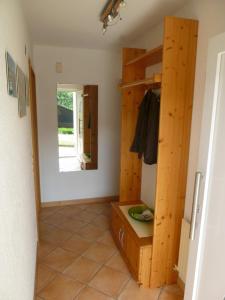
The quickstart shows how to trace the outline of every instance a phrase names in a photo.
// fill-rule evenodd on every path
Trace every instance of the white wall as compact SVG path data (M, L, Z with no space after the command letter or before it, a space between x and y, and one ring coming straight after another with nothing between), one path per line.
M120 97L117 87L120 75L120 67L119 54L107 51L70 48L66 48L42 46L34 46L34 56L35 70L37 82L37 98L40 162L41 186L42 201L54 201L98 197L105 196L118 195L119 177L119 154L120 132ZM93 84L97 84L99 88L99 99L98 144L99 148L98 155L98 170L74 172L60 173L58 168L57 127L57 116L56 87L57 83ZM63 73L59 74L55 72L55 62L63 62Z
M141 200L150 207L154 209L155 207L155 202L156 184L156 178L157 168L157 164L152 165L148 165L143 162L142 163L142 171L141 194Z
M155 201L156 185L157 165L157 164L150 165L146 164L142 160L142 166L141 187L141 200L150 207L154 209L155 207ZM160 73L162 69L162 64L160 63L155 65L154 65L146 69L146 77L150 78L155 73ZM160 34L156 36L156 39L162 40L162 38L161 34ZM159 94L160 94L160 90L154 90L154 93ZM158 44L159 46L160 42L159 40Z
M188 173L185 213L186 218L190 219L192 204L192 198L194 181L194 177L197 165L198 157L199 141L201 125L201 119L202 115L205 85L206 62L208 41L210 37L225 31L225 19L224 15L225 9L225 0L192 0L184 7L173 15L182 17L198 19L199 21L199 31L198 46L197 59L196 72L195 87L191 137L190 151ZM163 29L163 24L161 23L153 29L132 44L133 47L146 48L150 48L158 45L162 43ZM148 176L144 180L150 181L150 174L148 179Z
M0 3L0 114L0 139L1 143L0 150L0 300L30 300L33 298L36 252L36 242L37 238L36 227L35 205L32 168L32 153L31 142L30 115L20 119L18 115L18 99L8 96L7 91L5 55L5 50L7 49L24 72L28 73L28 59L24 54L25 44L29 47L26 27L18 0L1 0Z

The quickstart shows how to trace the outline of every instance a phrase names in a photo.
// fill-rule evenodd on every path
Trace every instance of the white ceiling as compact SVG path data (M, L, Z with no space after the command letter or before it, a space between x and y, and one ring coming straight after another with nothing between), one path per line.
M39 44L76 47L83 48L107 49L108 48L124 46L148 30L153 26L161 21L165 15L169 15L184 5L187 0L127 0L127 6L121 9L121 15L123 19L114 26L110 27L105 35L102 34L102 23L100 23L99 18L102 9L107 1L105 0L21 0L23 4L31 36L34 43Z

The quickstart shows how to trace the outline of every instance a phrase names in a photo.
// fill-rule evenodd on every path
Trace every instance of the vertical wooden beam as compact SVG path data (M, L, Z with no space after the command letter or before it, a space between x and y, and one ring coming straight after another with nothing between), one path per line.
M29 60L29 93L31 120L32 143L33 172L34 176L35 201L36 203L36 214L37 224L38 240L39 238L39 215L41 204L41 195L40 180L39 159L38 133L37 113L36 92L36 83L35 74L32 68L31 62Z
M141 183L141 168L142 162L138 157L136 153L131 153L129 149L130 149L135 133L136 123L138 115L138 109L144 95L144 87L134 87L122 91L122 98L121 143L121 160L120 183L120 202L135 202L140 199ZM123 83L128 83L133 81L140 80L145 78L145 68L141 66L137 66L131 65L127 66L125 65L129 60L133 59L147 51L143 49L136 49L124 48L123 51L123 64L122 77Z
M196 54L197 40L198 22L194 20L175 18L177 17L166 17L165 20L163 52L163 64L160 121L158 159L155 215L152 264L151 281L150 283L151 287L157 287L176 282L177 274L173 269L178 260L179 243L180 239L181 222L183 217L186 190L187 170L189 149L192 109Z
M84 87L84 95L88 95L89 96L85 96L83 100L84 102L83 108L84 112L84 118L83 123L84 121L83 136L83 152L91 155L91 162L86 163L86 169L97 169L98 167L98 86L96 85L87 85L85 86Z

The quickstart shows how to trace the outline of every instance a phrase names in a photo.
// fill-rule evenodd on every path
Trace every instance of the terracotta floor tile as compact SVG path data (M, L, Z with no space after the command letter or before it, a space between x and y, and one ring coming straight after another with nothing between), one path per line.
M101 243L97 242L98 243L94 243L84 254L84 256L95 261L99 263L104 263L115 253L115 249L110 246L105 245Z
M70 238L70 239L60 244L63 249L71 251L78 255L79 255L85 252L91 245L92 244L88 241L83 239L79 236L75 234Z
M151 289L139 287L136 282L132 279L131 279L123 291L118 298L118 300L156 300L159 294L160 290L161 289ZM161 298L159 299L161 300Z
M55 230L51 230L46 232L41 235L41 239L45 241L50 243L59 245L61 243L69 239L72 235L70 232L62 230L58 228L53 229Z
M40 240L38 244L38 258L41 259L48 255L51 252L56 248L56 246L47 242Z
M56 227L54 225L48 224L42 221L40 222L39 223L39 231L40 235L44 234L49 231L56 229Z
M129 278L126 274L122 273L111 268L107 267L104 266L94 277L90 282L90 286L95 288L104 293L105 293L110 296L114 297L118 296L124 286L128 280ZM130 300L128 297L126 300Z
M166 291L168 293L177 294L175 295L183 296L183 291L176 285L171 285L164 287L164 291Z
M86 210L89 206L91 204L80 204L78 205L81 210Z
M105 229L106 230L110 228L110 222L108 218L109 217L107 217L103 215L98 215L100 216L96 216L98 217L92 221L92 225L93 224L98 227L102 229Z
M82 209L77 205L68 205L70 206L66 206L62 208L61 208L59 212L65 216L70 217L68 218L72 218L76 216L82 212Z
M36 288L37 292L39 291L46 286L49 282L55 278L56 274L56 272L55 272L47 267L47 266L40 264L38 264L37 269L37 277Z
M104 215L109 218L111 217L112 210L110 204L109 206L104 208L101 213L103 215Z
M172 294L166 292L162 292L161 297L160 295L160 300L183 300L183 296L180 296Z
M129 275L130 274L128 269L124 261L119 253L116 253L106 264L107 266L117 270L121 272L125 273Z
M63 273L73 278L83 282L89 282L90 280L100 267L100 265L92 260L89 259L84 257L80 257L72 263Z
M108 230L104 232L103 236L98 239L98 241L104 244L110 246L114 246L115 248L115 244L111 234L110 231L108 231Z
M59 272L61 272L65 270L77 257L77 255L72 252L65 250L61 248L56 248L56 249L43 259L42 262L51 268Z
M60 228L64 230L68 231L72 233L80 232L81 229L87 225L87 223L82 221L78 219L70 219L66 221L59 225L59 229Z
M79 232L79 234L81 237L90 241L95 241L99 238L104 234L104 230L103 230L99 228L94 225L90 224L87 224L86 226L82 228Z
M67 277L63 275L57 275L55 279L42 290L39 295L42 298L46 300L73 300L80 291L84 286L84 285Z
M76 300L112 300L114 299L110 297L105 295L98 291L90 287L85 287L77 297Z
M57 226L58 225L59 225L68 220L68 217L64 215L59 212L56 212L52 214L45 219L44 220L43 222L46 223Z
M183 300L183 293L179 288L179 287L175 285L170 285L172 286L168 286L164 287L160 297L160 300Z
M38 261L37 288L38 292L36 300L116 300L156 300L161 289L150 289L140 288L133 279L130 278L130 274L118 251L108 228L110 223L111 208L109 204L88 204L86 205L75 205L63 207L54 207L42 209L41 215L42 221L40 223L40 241L38 255ZM183 300L183 293L176 285L164 287L161 293L160 300Z
M40 220L44 220L44 219L52 214L58 210L59 210L59 207L48 207L46 208L41 208L40 214L39 216Z
M78 216L77 214L77 219L78 217L81 221L88 222L88 223L92 221L96 218L97 215L94 213L84 210L85 211L82 211Z
M86 211L88 211L92 212L96 214L101 214L102 211L107 207L109 206L106 204L100 203L98 204L93 204L89 205L86 209Z

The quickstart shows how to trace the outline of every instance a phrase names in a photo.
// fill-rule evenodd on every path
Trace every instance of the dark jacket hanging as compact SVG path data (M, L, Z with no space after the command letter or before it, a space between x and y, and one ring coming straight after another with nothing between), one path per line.
M144 97L142 102L139 108L139 113L136 128L135 135L130 151L138 153L138 157L140 158L144 155L144 162L147 164L153 164L157 163L158 138L159 124L159 118L160 106L159 97L150 90L149 90Z

